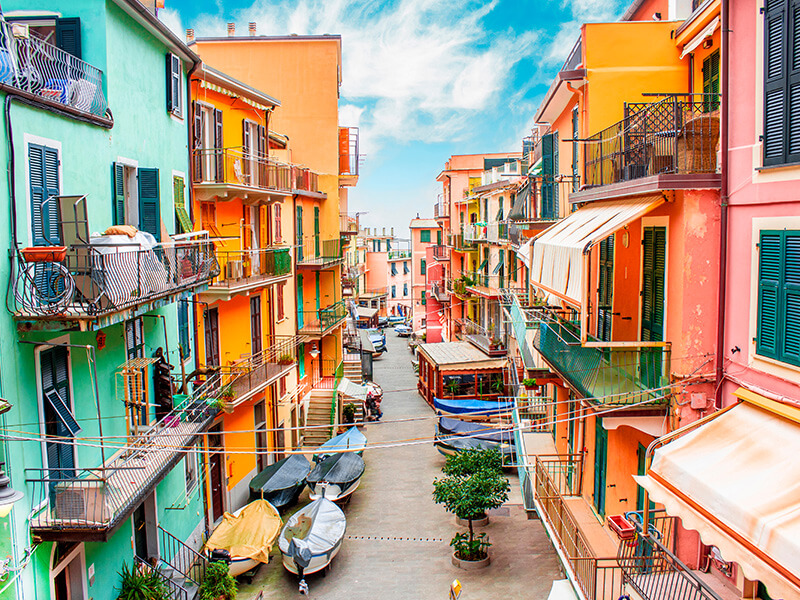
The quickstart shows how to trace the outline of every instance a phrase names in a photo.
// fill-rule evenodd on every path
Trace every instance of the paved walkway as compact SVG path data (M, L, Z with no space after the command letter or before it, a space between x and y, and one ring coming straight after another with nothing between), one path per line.
M447 599L450 582L457 577L463 584L462 600L495 599L521 599L542 600L547 597L553 580L561 578L556 556L540 523L525 517L517 477L509 474L512 488L509 502L494 513L485 529L492 543L492 563L488 568L476 571L463 571L451 565L449 542L458 529L453 517L432 501L432 480L441 474L444 459L430 443L365 451L367 469L360 485L345 510L348 521L346 539L327 576L316 574L309 576L310 598L332 600L386 600ZM435 425L432 412L416 391L416 382L405 341L387 329L388 352L375 361L375 380L384 388L383 421L419 419L366 425L363 429L371 444L431 438ZM299 597L296 578L284 570L276 546L269 565L262 566L252 584L240 584L239 599L248 600L263 592L263 599L279 599ZM309 499L304 491L301 504Z

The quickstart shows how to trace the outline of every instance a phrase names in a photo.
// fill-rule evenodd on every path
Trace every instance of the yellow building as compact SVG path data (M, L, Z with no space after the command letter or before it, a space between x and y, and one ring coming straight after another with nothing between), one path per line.
M343 362L342 329L346 314L342 293L342 239L342 228L347 229L347 187L354 186L358 179L358 130L339 126L338 101L341 79L341 37L336 35L271 37L251 35L236 37L231 24L228 37L197 39L190 44L205 62L258 89L267 89L281 99L281 107L271 119L270 126L288 137L291 144L280 153L287 162L304 165L314 173L312 186L293 185L291 203L282 216L291 220L296 272L291 291L286 295L286 311L295 311L297 329L308 341L300 347L297 396L304 399L305 430L302 443L313 446L327 439L331 431L323 426L337 420L331 409L333 384Z

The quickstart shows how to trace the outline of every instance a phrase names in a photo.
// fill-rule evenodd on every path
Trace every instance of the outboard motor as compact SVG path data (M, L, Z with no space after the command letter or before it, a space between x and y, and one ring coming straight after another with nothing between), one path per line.
M227 564L231 564L231 560L230 551L223 549L214 549L210 551L210 555L209 560L212 562L224 562Z

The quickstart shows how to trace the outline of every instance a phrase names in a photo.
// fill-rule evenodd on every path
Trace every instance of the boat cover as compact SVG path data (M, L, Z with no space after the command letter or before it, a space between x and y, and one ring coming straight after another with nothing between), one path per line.
M265 500L255 500L246 506L235 516L227 512L223 516L222 522L218 525L204 546L206 551L221 549L226 550L234 557L250 558L259 562L268 563L271 548L281 531L282 521L275 508Z
M318 448L317 457L323 457L338 452L362 452L366 445L367 440L363 433L360 432L356 426L352 426L347 431L332 438L323 444Z
M473 422L468 422L457 419L446 417L441 417L439 421L439 429L442 434L451 435L467 436L476 439L514 444L514 434L513 430L492 428L484 424Z
M353 482L363 475L365 468L365 464L363 458L357 454L353 453L342 453L331 455L318 463L307 477L307 481L312 487L320 482L325 482L339 485Z
M311 556L327 553L343 539L346 527L346 519L342 510L331 501L325 498L319 498L303 508L290 517L280 534L279 545L281 552L295 559L298 565L305 561L306 567ZM296 560L302 557L301 562Z
M250 482L249 486L252 493L257 496L261 494L272 495L281 491L287 491L289 496L283 503L281 495L274 497L273 502L277 501L278 506L285 504L290 500L294 488L302 484L312 468L306 456L295 454L287 457L269 466L256 475Z
M489 401L468 399L464 400L455 400L434 398L434 405L436 409L455 414L466 413L483 413L489 416L497 412L510 411L513 407L513 402L497 401Z
M457 436L446 436L436 435L436 443L450 447L457 451L478 449L482 450L495 449L499 451L504 457L510 457L516 454L515 446L511 444L490 441L488 440Z

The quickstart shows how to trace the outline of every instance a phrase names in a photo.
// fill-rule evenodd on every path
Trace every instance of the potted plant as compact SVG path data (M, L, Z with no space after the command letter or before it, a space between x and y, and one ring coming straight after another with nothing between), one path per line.
M435 503L444 505L445 509L467 523L469 530L465 533L457 532L450 544L454 550L452 561L455 566L467 569L478 568L489 565L490 560L488 549L491 545L485 533L475 535L473 521L485 518L487 510L501 506L508 498L509 482L502 474L502 458L496 449L484 450L475 449L466 451L450 456L442 470L445 477L434 480L433 498Z
M127 564L123 564L120 574L121 580L120 589L118 597L119 600L166 600L168 596L167 590L165 585L158 573L153 569L136 564L130 569Z
M228 566L225 562L219 561L208 563L204 579L199 589L198 596L200 600L235 600L237 593L237 588L235 579L230 575Z
M347 424L351 424L355 422L355 412L356 408L354 403L351 402L344 405L342 411L343 421Z
M523 379L522 383L526 390L531 390L535 388L536 386L536 379L534 378L525 378L527 379Z
M288 365L293 363L294 362L294 358L291 354L287 353L284 353L279 357L277 361L279 365Z
M453 397L459 392L459 383L455 380L451 380L446 383L445 387L450 395Z
M492 391L496 393L501 395L505 393L505 385L502 377L497 377L491 382Z

